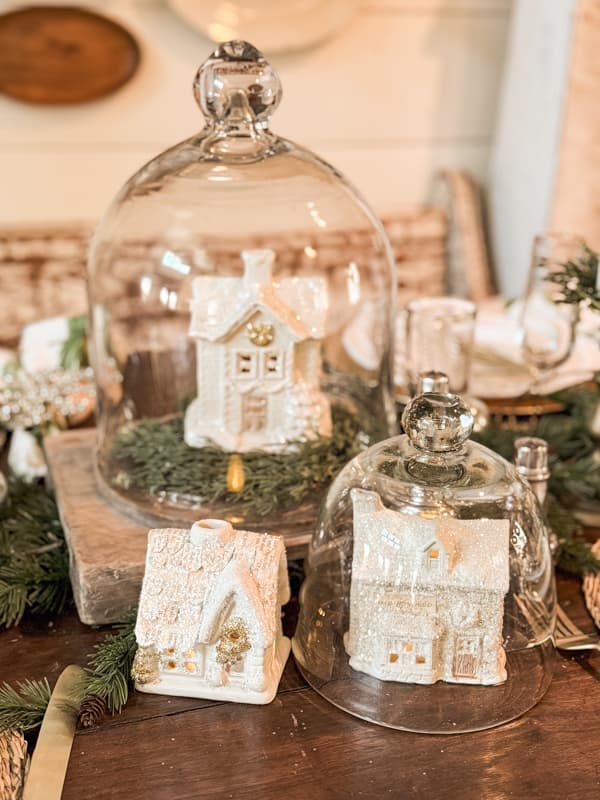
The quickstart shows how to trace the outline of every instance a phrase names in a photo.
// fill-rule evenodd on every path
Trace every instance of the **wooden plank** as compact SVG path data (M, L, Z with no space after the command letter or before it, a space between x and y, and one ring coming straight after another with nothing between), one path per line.
M65 432L45 439L44 446L70 556L70 573L76 607L81 621L89 625L100 625L122 620L129 610L137 605L144 570L148 528L153 527L176 527L187 523L168 518L168 508L163 512L165 517L149 517L147 521L122 499L120 495L106 487L100 490L95 472L96 429L80 429ZM291 533L285 537L289 558L303 557L310 534L302 533ZM195 519L199 512L187 512Z
M45 440L45 450L54 487L70 556L70 574L76 606L81 620L87 624L104 624L122 619L130 608L136 607L143 575L148 528L119 513L99 495L94 471L95 429L68 431Z

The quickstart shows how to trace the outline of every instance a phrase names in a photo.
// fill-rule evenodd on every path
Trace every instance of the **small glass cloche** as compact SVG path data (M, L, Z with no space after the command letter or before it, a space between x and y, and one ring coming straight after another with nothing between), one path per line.
M166 517L172 524L193 522L200 512L251 528L284 533L290 541L310 535L315 526L319 502L332 477L359 449L392 433L395 425L391 386L390 338L395 284L393 257L384 231L366 203L336 170L307 150L270 132L269 119L282 98L278 76L258 50L244 41L223 43L198 71L193 89L205 119L204 130L145 164L121 189L101 222L93 242L88 269L93 360L98 390L98 463L101 489L112 501L151 523ZM349 330L360 315L369 351L368 366L356 359Z
M428 733L456 733L490 728L515 718L537 703L548 687L553 673L555 586L547 533L535 494L510 463L483 446L468 440L474 422L471 413L458 396L442 392L418 395L407 405L402 419L406 434L380 443L357 455L338 476L329 491L309 553L306 579L300 592L301 609L292 651L307 681L327 700L354 715L390 727Z

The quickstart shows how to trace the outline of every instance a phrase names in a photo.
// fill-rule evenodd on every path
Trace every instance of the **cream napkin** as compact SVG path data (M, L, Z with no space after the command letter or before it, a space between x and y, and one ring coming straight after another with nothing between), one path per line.
M469 393L480 398L514 398L526 393L532 385L533 377L531 370L523 361L520 350L518 319L520 309L518 303L507 306L504 298L494 297L479 304L478 309ZM588 315L580 325L572 353L564 363L552 371L540 386L541 393L548 394L592 379L595 372L600 371L600 315ZM345 329L342 338L345 350L354 361L365 369L375 369L377 361L371 335L374 311L366 303ZM400 387L404 385L404 336L405 326L404 313L399 311L396 321L395 356L395 382Z

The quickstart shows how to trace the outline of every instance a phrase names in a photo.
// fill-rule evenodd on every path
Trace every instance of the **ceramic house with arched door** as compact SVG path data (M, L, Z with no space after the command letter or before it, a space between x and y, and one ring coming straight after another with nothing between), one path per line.
M352 492L354 540L351 583L349 627L344 639L351 668L384 680L428 684L441 680L454 683L499 684L506 680L505 653L503 646L504 599L509 587L509 520L480 519L464 520L449 516L426 518L385 508L376 492L354 488Z
M193 525L191 529L158 529L149 531L146 564L135 631L138 647L133 669L137 689L146 692L262 704L273 700L290 648L290 641L282 634L281 609L290 596L285 549L282 538L268 534L234 530L230 524L222 520L204 520Z
M319 277L288 277L275 282L272 277L273 252L269 250L242 251L244 277L201 276L194 279L190 333L197 345L197 395L186 411L184 429L185 442L192 447L202 447L212 441L228 451L244 452L253 449L286 450L286 443L329 435L331 431L331 416L328 400L320 390L321 348L328 302L326 283Z

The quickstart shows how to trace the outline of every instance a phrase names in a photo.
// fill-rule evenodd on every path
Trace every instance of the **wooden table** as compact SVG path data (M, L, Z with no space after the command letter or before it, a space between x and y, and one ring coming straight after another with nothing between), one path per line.
M250 706L133 694L122 715L106 718L97 728L77 731L62 800L187 800L232 798L247 800L313 800L345 798L422 798L428 800L591 800L600 796L600 654L558 658L554 681L542 702L522 718L503 727L480 733L451 736L418 735L385 729L354 718L334 708L308 687L290 659L277 697L270 706ZM66 664L81 662L105 632L84 627L71 612L50 624L37 621L0 634L0 679L11 681L48 676L52 683ZM559 599L583 628L593 628L582 604L579 581L562 577L559 581Z

